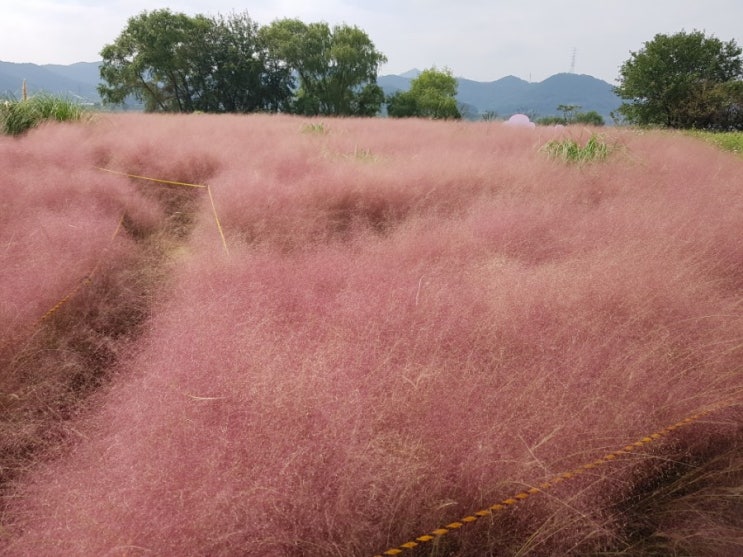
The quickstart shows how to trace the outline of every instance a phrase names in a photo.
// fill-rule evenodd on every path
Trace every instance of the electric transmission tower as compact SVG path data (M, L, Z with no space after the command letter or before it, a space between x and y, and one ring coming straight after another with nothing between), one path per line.
M575 73L576 55L577 50L575 47L572 52L570 69L570 73L573 74Z

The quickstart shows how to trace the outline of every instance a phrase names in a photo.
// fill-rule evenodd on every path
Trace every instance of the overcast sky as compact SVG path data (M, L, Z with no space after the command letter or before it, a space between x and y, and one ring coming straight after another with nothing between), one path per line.
M381 74L399 74L413 68L448 67L458 76L481 81L492 81L510 74L531 81L540 81L556 73L570 71L575 52L575 73L586 73L613 83L617 79L619 66L656 34L698 29L725 41L733 39L743 47L743 0L332 0L186 0L161 1L157 0L3 0L0 12L0 57L1 61L66 64L82 61L96 61L103 46L114 41L126 25L128 18L144 11L165 7L192 15L198 13L211 15L247 11L253 20L262 25L283 17L296 17L306 22L325 21L331 24L344 23L361 27L389 60L381 69Z

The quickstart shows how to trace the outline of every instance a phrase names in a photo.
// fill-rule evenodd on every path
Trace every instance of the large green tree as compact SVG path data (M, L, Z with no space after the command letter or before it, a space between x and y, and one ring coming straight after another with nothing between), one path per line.
M204 17L193 18L164 9L151 12L144 12L138 16L130 18L127 26L113 43L105 46L101 52L103 60L100 71L104 84L99 85L99 92L105 102L116 104L121 103L130 95L145 103L146 110L183 111L193 110L193 94L191 88L193 46L203 42L204 35L208 32L208 21Z
M743 122L743 87L740 82L743 75L743 62L741 58L741 50L734 41L724 42L698 31L682 32L673 35L657 34L652 41L646 42L641 50L631 53L631 57L620 68L619 86L614 90L624 101L618 112L630 123L681 128L741 129Z
M210 18L202 15L191 16L162 9L143 13L129 19L127 26L113 43L105 46L101 53L103 60L100 71L103 82L98 89L105 103L121 104L130 95L143 102L147 111L186 112L197 110L212 112L247 112L259 110L279 110L288 104L291 93L291 74L273 59L259 41L257 25L245 14L234 14L229 17Z
M204 111L225 112L283 111L288 109L292 95L291 86L293 82L290 71L272 58L259 37L259 26L245 13L225 17L220 15L212 19L212 29L200 58L202 66L196 74L204 77L203 88L205 97L199 109Z
M391 117L420 117L438 119L460 119L461 115L456 99L458 84L456 79L448 69L438 70L434 67L423 71L412 81L409 91L399 91L391 95L387 100L388 112Z
M383 92L376 82L379 65L386 62L386 57L376 49L373 43L365 32L354 26L343 25L331 27L326 23L305 23L296 19L283 19L261 29L261 38L272 58L283 62L282 66L295 74L298 78L292 111L308 115L350 115L371 116L378 112L384 98Z

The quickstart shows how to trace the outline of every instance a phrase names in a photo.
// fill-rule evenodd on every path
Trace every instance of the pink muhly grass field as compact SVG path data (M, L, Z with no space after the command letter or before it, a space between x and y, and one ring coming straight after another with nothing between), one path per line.
M86 156L71 148L70 142L77 138L59 138L52 127L47 134L37 133L22 139L0 138L0 159L3 171L2 198L0 205L0 342L0 364L15 366L5 358L14 358L24 343L55 315L54 309L70 303L84 280L92 274L101 277L108 275L113 267L131 257L133 248L121 226L123 216L130 223L154 218L150 209L131 196L126 183L95 170ZM7 379L8 369L4 369L0 382Z
M0 138L2 174L0 214L0 485L28 466L28 459L60 435L58 425L73 413L84 393L94 389L116 351L116 339L127 333L143 306L132 268L140 257L127 229L146 229L160 218L156 209L132 192L126 181L96 171L85 151L74 146L89 139L84 129L52 127L20 139Z
M729 398L737 402L632 453L408 553L426 555L654 553L735 554L743 534L740 394L742 385L743 194L740 160L680 135L613 130L605 134L615 153L606 162L575 167L549 159L539 148L562 132L586 139L584 130L513 130L502 125L380 120L333 120L319 121L284 117L136 116L113 117L82 132L86 156L115 169L169 179L209 183L230 252L224 255L210 204L198 192L176 212L193 212L190 228L161 251L168 272L150 306L146 331L116 363L113 383L93 398L61 457L41 462L16 483L6 506L1 546L7 555L173 555L370 556L378 554L598 458ZM155 190L164 207L169 190ZM152 190L135 181L140 196Z

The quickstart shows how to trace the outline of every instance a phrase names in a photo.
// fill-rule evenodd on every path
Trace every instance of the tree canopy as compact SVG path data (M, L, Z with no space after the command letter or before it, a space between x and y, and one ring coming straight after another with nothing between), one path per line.
M599 126L604 126L605 122L603 117L598 112L594 111L582 112L580 105L569 104L561 104L557 106L557 110L563 114L562 116L551 116L539 118L536 122L541 125L562 125L579 124Z
M287 68L298 76L299 80L292 111L302 114L354 115L373 116L378 112L385 96L376 81L379 66L387 60L376 48L365 32L354 26L343 25L331 27L325 22L306 24L296 19L282 19L261 30L261 35L268 51Z
M657 34L652 41L646 42L640 51L631 53L631 57L620 68L620 84L614 91L625 101L618 111L628 122L643 125L659 125L674 128L743 129L743 62L741 58L741 50L734 41L723 42L714 37L708 37L700 31L682 32L673 35Z
M393 117L421 117L437 119L461 119L461 114L457 105L456 96L458 87L457 80L448 69L438 70L434 67L423 71L412 81L409 91L399 91L391 95L387 101L389 115Z
M113 43L105 46L101 53L103 60L99 91L105 103L121 104L131 95L143 102L147 111L184 112L196 111L219 112L285 111L304 114L375 115L385 98L376 81L378 66L386 60L361 29L344 25L331 28L325 23L306 24L298 20L281 20L261 29L246 13L215 17L193 16L162 9L143 13L129 19L127 26Z

